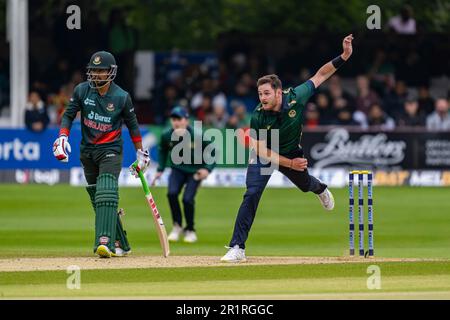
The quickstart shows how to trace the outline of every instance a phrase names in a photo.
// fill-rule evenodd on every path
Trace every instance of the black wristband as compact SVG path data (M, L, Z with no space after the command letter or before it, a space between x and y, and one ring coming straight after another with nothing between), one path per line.
M340 68L346 61L347 60L342 59L341 55L339 55L339 56L335 58L331 61L333 65L336 69Z

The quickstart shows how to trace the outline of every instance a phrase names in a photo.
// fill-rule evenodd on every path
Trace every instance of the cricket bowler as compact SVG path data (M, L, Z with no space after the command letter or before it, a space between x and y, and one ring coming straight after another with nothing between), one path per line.
M130 95L113 82L116 76L118 68L114 57L110 52L101 51L93 54L87 67L87 81L76 86L67 108L63 116L59 136L53 144L53 154L59 161L68 162L71 149L68 139L72 123L79 111L80 113L82 138L80 148L80 159L88 185L86 188L95 212L95 230L94 253L103 258L109 258L113 256L126 256L131 250L118 213L119 192L118 187L118 179L122 166L122 124L125 122L135 147L138 164L137 170L145 171L150 162L148 151L143 150L142 140Z
M206 179L215 166L214 149L209 158L203 157L204 150L210 144L202 139L195 139L195 134L197 134L189 124L189 114L184 108L177 106L172 109L170 116L171 128L167 130L162 134L159 146L159 164L156 174L152 183L153 184L160 178L168 163L171 168L169 179L167 195L171 211L173 223L173 228L168 237L168 241L177 242L183 234L183 241L187 243L193 243L198 241L194 226L195 197L202 180ZM174 163L172 153L176 145L187 142L190 149L191 156L188 162ZM182 214L180 204L178 198L184 186L184 191L182 199L186 226L182 228ZM200 152L200 163L195 163L195 152ZM201 141L201 146L196 146L196 140ZM173 136L180 137L174 140Z
M300 145L305 105L316 89L333 74L348 60L352 53L352 43L353 37L351 33L343 41L343 53L331 61L322 66L313 77L297 87L283 90L281 80L275 75L265 75L257 81L258 94L260 102L253 113L250 126L251 130L250 142L255 156L255 161L249 163L246 178L246 191L237 215L232 238L229 244L228 251L220 260L224 262L242 262L246 260L245 251L245 244L252 226L260 199L271 174L264 171L274 163L279 170L303 192L312 192L317 195L323 207L327 210L332 210L334 206L334 199L332 194L324 183L309 174L307 168L307 160ZM268 130L278 130L278 153L270 149L272 144L269 133L261 138L259 129Z

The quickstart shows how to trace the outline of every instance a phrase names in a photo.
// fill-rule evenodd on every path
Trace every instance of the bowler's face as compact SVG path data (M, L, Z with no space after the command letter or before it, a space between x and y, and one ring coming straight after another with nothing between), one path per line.
M277 95L281 95L281 89L276 89L276 90L272 88L271 84L268 83L261 85L258 87L258 91L259 99L261 103L264 110L270 110L274 109L277 103Z

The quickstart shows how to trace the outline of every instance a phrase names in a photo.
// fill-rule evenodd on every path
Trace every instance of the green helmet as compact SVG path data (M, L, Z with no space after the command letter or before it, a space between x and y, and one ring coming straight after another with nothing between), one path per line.
M114 80L117 74L117 68L116 61L114 57L111 53L104 51L100 51L93 54L91 58L87 67L87 79L89 83L90 87L98 89L103 87L109 83ZM99 80L96 70L108 70L107 78L105 79Z

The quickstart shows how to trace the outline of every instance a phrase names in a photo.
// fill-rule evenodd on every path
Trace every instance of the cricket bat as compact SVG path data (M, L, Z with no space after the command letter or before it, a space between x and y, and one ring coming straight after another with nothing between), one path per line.
M148 204L151 210L153 219L159 238L164 257L168 258L170 251L169 244L166 231L165 226L161 217L159 213L155 202L149 188L146 180L143 173L140 171L138 173L145 195ZM133 165L135 169L137 165L137 160Z

